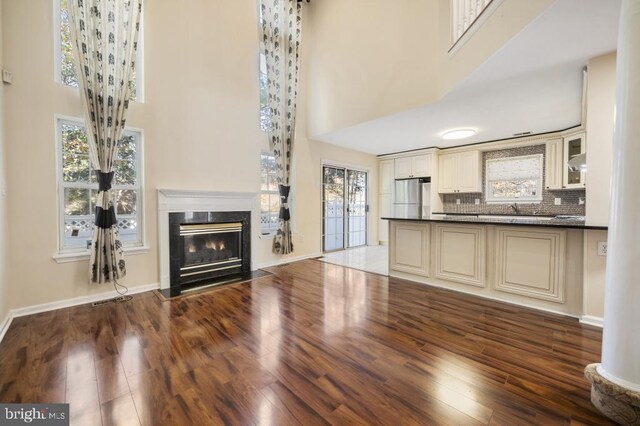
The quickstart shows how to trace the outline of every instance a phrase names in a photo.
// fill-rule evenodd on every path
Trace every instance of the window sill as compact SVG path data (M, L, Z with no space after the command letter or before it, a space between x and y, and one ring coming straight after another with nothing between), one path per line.
M90 254L88 250L84 251L72 252L64 252L56 254L52 256L53 260L57 263L66 263L90 260ZM132 255L145 254L149 252L150 250L149 246L143 245L144 246L125 247L123 250L126 255Z
M276 234L276 231L274 231L274 232L266 234L259 233L258 238L262 240L273 239L273 238Z

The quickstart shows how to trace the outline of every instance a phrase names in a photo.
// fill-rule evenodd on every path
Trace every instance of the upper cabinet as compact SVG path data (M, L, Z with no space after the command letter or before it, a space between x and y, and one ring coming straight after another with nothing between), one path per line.
M379 194L391 194L393 189L394 183L394 160L384 160L379 162Z
M481 153L477 150L439 155L438 189L440 193L473 193L482 192L481 161Z
M562 169L563 169L563 139L556 139L546 142L545 159L546 164L545 169L545 189L554 190L562 189L563 183Z
M431 176L431 154L422 154L424 155L419 155L399 158L395 159L395 179L417 178L422 177L427 177Z
M586 153L586 140L585 133L583 132L571 136L565 137L563 141L564 149L563 174L563 188L571 189L572 188L584 188L586 183L584 171L571 171L567 163L576 156Z
M546 164L545 169L545 188L551 190L574 189L584 188L586 183L585 176L585 172L575 171L571 171L567 163L575 156L586 153L586 140L585 133L581 132L561 139L555 139L551 140L546 143L545 159Z

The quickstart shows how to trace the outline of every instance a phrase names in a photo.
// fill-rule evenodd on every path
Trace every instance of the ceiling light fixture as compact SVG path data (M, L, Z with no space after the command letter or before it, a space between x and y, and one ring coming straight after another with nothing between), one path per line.
M449 140L453 140L467 138L472 136L476 134L476 131L472 129L456 129L450 130L445 132L441 135L443 139Z

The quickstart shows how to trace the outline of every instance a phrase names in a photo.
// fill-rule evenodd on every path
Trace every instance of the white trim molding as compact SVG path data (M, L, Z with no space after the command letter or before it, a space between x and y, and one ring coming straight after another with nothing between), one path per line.
M56 263L67 263L81 261L88 261L90 258L90 252L87 250L83 251L63 253L54 254L52 257ZM149 252L150 247L146 245L142 246L123 247L124 254L128 256L133 255L145 254Z
M229 192L194 190L157 189L158 215L158 239L160 274L160 288L165 289L170 287L169 252L169 212L214 212L237 211L251 211L251 271L256 270L255 263L255 251L258 246L258 236L260 228L259 192Z
M20 308L10 310L4 320L0 325L0 343L4 337L14 318L41 313L61 309L115 298L122 295L113 289L112 291L77 297ZM132 295L154 290L159 288L159 283L153 283L129 288L126 295Z
M601 328L603 328L604 322L604 318L590 315L581 315L579 319L580 323L589 325Z

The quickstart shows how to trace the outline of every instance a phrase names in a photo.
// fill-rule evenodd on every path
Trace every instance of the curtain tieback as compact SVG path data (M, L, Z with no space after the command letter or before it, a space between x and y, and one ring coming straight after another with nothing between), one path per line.
M114 171L106 173L104 173L98 170L95 171L95 172L99 187L99 191L107 191L111 189L114 175Z
M114 207L110 206L108 209L104 209L101 207L96 207L96 215L95 224L98 228L105 229L110 229L113 225L117 223L117 221Z

